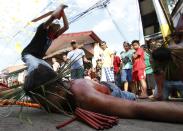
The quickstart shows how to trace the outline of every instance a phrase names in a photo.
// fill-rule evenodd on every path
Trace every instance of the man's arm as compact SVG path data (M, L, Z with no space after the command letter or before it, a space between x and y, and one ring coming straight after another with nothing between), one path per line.
M46 30L49 26L56 18L55 16L51 15L51 17L44 23L44 27Z
M60 18L65 16L64 9L68 6L64 5L60 5L51 15L51 16L44 24L44 28L48 28L51 23L56 19L60 19ZM64 25L65 27L65 22ZM64 18L63 17L63 19L64 19Z
M85 54L83 57L83 61L87 63L91 62L86 58Z
M133 59L135 59L141 56L142 54L142 50L138 49L140 50L138 50L135 52L134 53L132 56Z
M65 14L64 10L62 10L62 17L64 26L60 29L59 29L57 33L57 37L62 34L67 30L69 29L69 26L67 18Z
M135 59L139 57L140 56L136 53L135 52L132 56L134 60Z

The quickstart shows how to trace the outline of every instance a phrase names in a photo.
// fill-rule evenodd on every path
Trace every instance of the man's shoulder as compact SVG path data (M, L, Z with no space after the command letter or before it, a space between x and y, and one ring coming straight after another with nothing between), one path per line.
M47 28L44 27L44 23L40 23L42 24L38 25L37 30L43 30Z
M139 51L143 52L145 51L141 48L138 48L137 51Z
M114 53L110 48L107 48L103 51L109 53L111 53L109 54Z
M78 48L77 51L83 52L83 49Z

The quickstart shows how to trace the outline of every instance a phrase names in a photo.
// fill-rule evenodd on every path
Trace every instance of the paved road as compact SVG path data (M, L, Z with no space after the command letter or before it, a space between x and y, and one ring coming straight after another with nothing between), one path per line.
M22 120L18 115L19 110L20 112L20 107L14 107L13 106L11 115L9 117L5 118L0 117L0 131L58 131L55 126L69 119L70 118L63 115L55 114L48 114L38 109L24 108L24 114ZM183 124L175 124L165 123L146 121L138 120L120 119L119 124L111 129L107 130L110 131L183 131ZM82 123L77 121L76 121L60 130L59 131L94 131L94 130ZM1 106L0 111L0 112L4 111L8 111L8 109L6 108L2 108ZM26 117L27 118L31 120L31 122L25 121ZM32 126L31 124L32 121Z

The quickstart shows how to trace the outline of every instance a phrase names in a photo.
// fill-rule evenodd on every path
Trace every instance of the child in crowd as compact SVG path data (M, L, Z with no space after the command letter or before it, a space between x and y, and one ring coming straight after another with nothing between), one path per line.
M132 78L134 82L140 82L141 88L142 88L141 91L141 96L140 94L139 98L146 98L148 97L147 92L147 87L145 79L145 67L146 69L144 58L144 52L142 48L140 48L140 44L138 40L134 40L133 42L132 40L132 44L134 51L135 49L135 52L132 57L133 59L133 65Z
M146 69L145 67L146 77L147 88L149 91L150 89L153 94L155 93L155 91L156 84L155 80L152 67L151 63L152 59L151 56L151 52L149 51L147 46L145 45L140 46L144 49L145 53L145 61ZM151 98L153 96L152 94Z

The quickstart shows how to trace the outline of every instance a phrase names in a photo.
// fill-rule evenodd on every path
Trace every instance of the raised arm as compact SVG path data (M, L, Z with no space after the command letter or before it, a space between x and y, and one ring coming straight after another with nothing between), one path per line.
M63 9L61 13L62 17L64 26L60 29L59 29L57 33L57 37L62 34L67 30L68 30L69 26L67 18Z
M65 15L64 10L67 6L68 5L60 5L51 15L49 19L44 23L44 27L47 28L49 27L52 22L56 19L61 19L59 18L63 17L64 27L63 28L67 30L68 28L68 24L67 19ZM62 28L59 30L60 31Z

